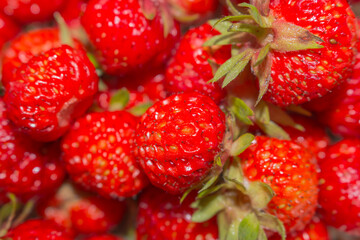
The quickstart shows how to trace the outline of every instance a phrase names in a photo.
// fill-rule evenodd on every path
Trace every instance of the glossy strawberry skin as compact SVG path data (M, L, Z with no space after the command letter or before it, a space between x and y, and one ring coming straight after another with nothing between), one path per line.
M9 40L16 36L17 33L20 32L20 27L11 19L5 15L0 13L0 49L2 49L3 45Z
M16 131L14 127L6 117L5 106L1 98L0 101L0 187L0 195L4 195L8 193L13 193L22 200L25 201L33 197L42 197L53 193L61 184L65 176L65 171L64 167L60 161L60 152L56 143L48 145L44 145L36 143L27 137ZM6 201L5 196L0 201Z
M68 172L73 181L78 184L105 197L110 198L128 197L135 195L147 185L147 180L145 175L138 166L132 153L133 143L135 136L135 129L138 121L135 117L128 113L123 111L113 112L91 113L77 120L63 140L62 147L64 154L64 158Z
M89 237L84 239L85 240L122 240L122 238L112 235L108 234L104 234L106 235L101 235Z
M165 39L162 21L158 13L153 20L146 19L140 8L139 1L97 0L91 0L88 5L82 19L82 23L93 45L95 46L98 59L107 74L118 75L127 73L145 65L146 63L155 59L165 51L169 50L168 44L172 45L179 34L179 27L177 23L170 34Z
M53 13L61 9L65 1L65 0L52 0L50 5L48 0L2 0L0 3L0 11L19 22L24 24L37 21L44 21L49 20L53 17Z
M11 230L7 236L13 240L28 240L33 239L66 240L74 240L73 236L65 231L66 230L51 221L38 219L34 220L29 220L23 223L12 230Z
M98 78L95 72L95 68L87 58L83 51L77 50L65 45L59 48L55 48L48 51L41 55L32 58L27 64L23 64L16 72L6 87L4 100L8 107L9 117L20 129L23 132L28 134L33 138L40 141L51 141L57 139L65 133L74 119L80 116L89 108L92 103L94 94L97 92L98 84Z
M167 68L166 75L166 90L171 94L185 92L197 92L210 97L218 104L225 96L225 92L218 83L209 83L207 82L213 78L213 71L211 66L208 61L209 60L219 65L225 62L230 56L230 46L225 46L215 50L208 47L203 47L205 41L220 33L215 30L208 24L205 24L190 30L185 34L180 43L178 50Z
M306 102L324 95L340 83L346 80L350 75L353 64L355 45L356 43L355 18L346 0L333 0L329 1L325 0L318 1L298 0L292 0L290 1L270 1L270 8L275 17L308 29L312 33L318 36L325 41L321 44L325 48L314 50L308 50L289 52L272 52L272 79L267 92L263 98L282 107L291 104L298 104Z
M296 231L302 231L312 218L316 210L318 193L316 168L312 161L312 156L304 147L293 141L282 140L261 136L257 136L253 144L244 152L240 156L245 176L251 181L261 181L269 185L275 193L275 195L269 204L267 210L272 214L276 215L284 224L287 232Z
M321 207L320 212L323 218L324 222L343 231L347 232L354 235L360 236L360 197L359 193L360 189L360 141L357 139L345 139L328 148L327 157L320 165L321 172L319 176L320 182L319 203Z
M44 28L40 29L37 29L27 32L21 34L13 40L12 40L10 44L4 51L2 59L2 81L3 85L7 85L7 84L12 78L12 76L19 67L23 64L27 63L32 57L37 56L53 48L61 47L61 44L59 36L59 30L56 28ZM78 41L74 39L75 49L82 49L81 45Z
M187 12L190 14L207 14L212 12L215 11L218 5L219 1L215 0L178 0L173 2L176 2L180 6Z
M137 128L135 153L138 161L152 183L162 189L170 193L177 194L183 192L190 187L201 182L208 174L212 168L214 163L214 158L221 150L221 146L225 129L225 118L224 114L214 102L209 97L194 93L187 93L172 96L162 101L157 102L143 115Z
M180 196L170 195L158 189L153 188L149 188L140 196L139 209L137 217L137 240L143 240L141 239L152 240L164 239L171 240L178 240L187 239L191 240L200 239L214 240L218 239L218 229L216 219L213 218L203 223L197 223L191 222L191 216L195 210L190 207L190 205L195 199L194 194L189 195L181 205L180 202Z

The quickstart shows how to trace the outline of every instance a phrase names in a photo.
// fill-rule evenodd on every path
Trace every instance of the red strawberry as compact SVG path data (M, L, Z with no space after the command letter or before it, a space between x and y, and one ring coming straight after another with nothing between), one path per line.
M191 92L195 91L208 96L218 103L225 95L225 91L216 83L209 84L208 81L213 78L213 69L208 61L212 61L216 64L223 64L230 56L230 46L222 47L218 49L213 49L210 47L203 47L204 42L214 36L219 35L219 31L213 30L209 24L204 24L187 32L181 41L179 47L166 72L166 90L170 93Z
M170 30L168 37L164 37L164 30L163 21L158 13L153 20L147 19L143 13L140 6L139 1L101 0L91 0L88 5L82 19L82 23L91 41L95 47L99 61L106 73L115 75L127 73L136 69L151 61L164 51L169 51L169 44L172 47L179 34L179 25L175 22L171 23L167 21L167 24L172 24L176 26Z
M53 0L50 5L48 0L2 0L0 3L0 11L13 18L21 23L28 23L36 21L43 21L50 20L52 17L54 12L58 11L62 6L66 0Z
M212 168L214 163L214 158L221 150L224 132L225 132L225 119L224 114L214 102L208 97L194 93L187 93L172 96L162 101L155 103L142 117L136 133L136 146L135 153L141 166L153 184L171 193L175 194L183 192L187 189L199 183L208 175Z
M122 238L112 235L108 234L104 234L106 235L101 235L89 237L84 239L85 240L122 240Z
M139 209L137 219L137 240L157 240L161 239L172 240L180 240L187 239L192 240L199 239L214 240L218 239L218 233L216 219L213 218L203 223L197 223L191 222L191 216L195 210L190 207L191 202L194 201L194 195L189 195L181 205L180 202L180 197L176 196L170 195L158 189L150 188L140 196Z
M219 1L217 0L169 0L169 2L173 2L177 5L179 6L188 13L191 14L206 14L211 13L215 11L218 5Z
M18 226L9 232L6 237L10 238L13 240L28 240L33 239L40 240L74 240L74 238L61 227L54 223L55 222L44 220L39 219L35 220L29 220Z
M360 194L358 194L360 191L360 140L356 139L345 139L328 148L327 157L320 165L321 171L320 176L320 189L319 196L320 212L325 223L335 227L341 230L354 235L360 236Z
M80 192L76 192L68 185L63 185L55 196L45 201L40 202L38 206L38 211L43 218L51 220L73 232L85 234L91 234L104 233L108 231L121 221L124 211L124 203L115 200L102 198L95 196L87 196Z
M244 20L245 25L240 25L236 18L225 19L228 25L220 30L225 34L221 44L232 43L236 46L240 41L242 45L238 51L233 51L233 57L219 68L213 80L218 80L227 75L226 83L234 79L244 66L251 61L252 68L255 74L259 78L260 98L264 95L264 99L281 106L287 106L291 104L300 104L322 96L349 77L353 63L356 44L356 20L346 0L327 0L311 1L305 0L274 1L253 0L254 5L259 8L256 12L253 6L243 3L242 7L249 11L250 17ZM244 36L248 31L252 34ZM211 42L216 45L218 41ZM257 40L253 41L256 34Z
M80 16L82 15L86 8L87 2L89 1L85 0L66 0L64 5L60 12L59 12L62 17L63 17L65 21L72 25L73 25L73 22L76 22L80 20Z
M37 56L53 48L57 48L62 45L60 41L59 32L58 28L44 28L42 29L38 29L23 33L11 42L9 46L5 49L2 61L3 61L2 72L2 81L3 85L7 85L7 84L11 79L15 71L23 64L27 63L32 57ZM74 40L75 48L80 49L82 48L81 44L78 41Z
M316 209L318 192L316 170L315 166L312 162L312 156L304 147L292 141L280 140L273 138L258 136L253 144L239 156L241 158L244 174L249 181L261 181L269 185L275 193L275 195L270 202L267 209L271 213L278 217L284 224L287 232L296 231L302 231L312 218Z
M20 30L20 27L8 17L5 15L0 13L0 49L2 49L3 45L9 40L13 38Z
M75 183L79 184L88 189L98 193L102 196L116 198L135 195L146 186L147 182L146 177L139 168L136 163L132 151L132 146L135 136L135 130L137 123L137 118L126 112L120 111L118 112L112 112L92 113L87 115L75 122L72 128L63 139L62 147L64 154L64 159L67 165L68 173Z
M0 196L9 193L13 193L24 201L35 196L38 197L53 193L60 185L64 179L65 173L64 168L59 160L60 156L60 152L57 143L47 146L42 146L23 135L15 131L12 125L5 115L5 106L1 98L0 101L0 185Z
M317 218L314 218L306 227L303 231L299 232L289 233L291 234L287 235L287 240L330 240L329 235L327 230L326 225ZM277 236L273 237L271 237L270 240L280 240L281 238Z
M330 139L327 135L324 128L317 122L313 119L306 117L298 115L293 115L294 121L299 124L304 128L304 131L301 131L293 127L283 127L284 130L289 134L291 139L296 142L302 145L312 153L314 154L319 161L325 158L326 147L330 144Z
M40 141L51 141L56 139L63 135L68 129L73 119L82 115L92 103L93 97L97 90L98 86L98 78L95 72L95 68L82 51L64 45L60 47L52 49L41 55L32 58L27 64L23 64L16 72L7 85L4 100L8 107L9 113L9 117L23 132L28 133L32 137Z

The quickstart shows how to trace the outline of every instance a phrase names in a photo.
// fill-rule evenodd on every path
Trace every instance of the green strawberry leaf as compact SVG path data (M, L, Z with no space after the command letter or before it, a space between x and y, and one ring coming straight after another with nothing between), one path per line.
M242 14L236 7L231 0L226 0L226 5L228 6L228 10L233 14L231 15L242 15Z
M260 122L264 124L268 124L270 121L270 114L268 105L264 101L260 101L255 108L255 118L257 122Z
M290 136L289 135L285 130L275 123L276 122L271 121L267 123L266 124L261 122L255 121L258 126L270 137L286 140L290 140Z
M127 111L131 113L131 114L135 116L139 116L139 117L143 115L153 104L150 100L149 102L142 103L135 106L134 106Z
M100 69L100 65L97 60L96 58L92 53L88 52L87 51L87 56L90 61L98 71ZM100 74L98 74L98 76L102 75L102 73ZM103 82L101 81L99 81L99 86L100 84L100 82Z
M271 120L279 124L285 126L289 126L298 129L298 130L303 131L305 130L301 125L296 123L289 114L282 110L281 108L270 103L268 103L268 104L270 115Z
M204 190L197 195L197 198L203 198L215 193L224 187L224 184L219 184L214 186L213 186Z
M60 42L63 44L65 44L71 47L74 47L74 42L72 37L71 32L65 21L61 15L57 12L55 12L54 15L54 17L58 25L59 29L60 38Z
M270 43L266 44L263 48L262 47L258 55L254 65L255 67L259 65L264 61L270 50L271 44Z
M154 3L154 1L150 0L139 0L139 4L141 9L141 11L144 15L146 19L151 20L153 20L155 18L157 11L157 9Z
M221 212L217 215L217 219L219 234L219 239L221 240L225 240L230 226L228 220L227 222L227 217L225 213L226 212Z
M251 182L247 192L248 192L248 196L250 197L252 206L253 207L258 210L261 210L267 207L268 204L275 195L274 191L272 190L270 186L262 182L258 181L253 181L255 182Z
M205 42L203 45L204 47L209 46L218 46L235 44L240 42L240 37L238 36L242 33L227 32L219 35L214 35L216 36L212 37L206 41Z
M232 24L231 22L226 21L218 22L222 19L212 19L208 21L208 24L212 26L212 27L218 31L223 34L223 33L227 33L228 31L228 30Z
M312 113L309 111L300 106L296 105L291 105L285 108L287 109L287 110L291 112L297 113L301 115L308 116L308 117L312 116Z
M262 63L255 67L253 63L253 70L258 78L259 84L259 95L256 104L257 105L260 101L265 93L267 92L269 84L271 81L271 75L272 57L270 52L269 52L266 57L265 60L262 61Z
M248 64L252 56L253 52L251 51L245 51L246 53L246 55L237 63L235 65L226 75L226 76L222 84L222 88L226 87L226 86L240 74Z
M221 194L215 194L209 196L205 198L200 199L194 202L191 206L191 207L196 208L198 209L193 213L192 217L192 221L195 222L204 222L210 219L215 216L218 212L222 211L226 206L225 205L225 200L223 195Z
M249 117L254 115L254 113L250 107L241 99L236 97L231 97L230 100L230 112L232 112L238 120L245 124L249 125L253 125L252 119L251 121L249 118Z
M129 91L125 88L123 88L119 90L111 97L109 105L109 109L110 111L114 111L123 110L128 103L130 99L130 95Z
M241 3L237 5L240 7L248 8L249 13L252 17L253 19L260 27L265 28L270 28L272 25L272 21L269 19L261 15L258 9L253 5L246 3Z
M261 227L259 230L259 233L258 240L268 240L268 239L265 232Z
M27 201L20 214L14 221L13 226L16 226L20 224L25 221L26 218L30 215L33 210L35 205L35 201L34 200L31 200Z
M214 175L216 176L212 176L203 186L198 192L199 193L200 193L206 190L211 187L218 181L219 177L219 175Z
M266 228L276 232L281 236L282 240L285 240L286 238L286 231L284 226L282 222L276 217L270 214L266 213L258 213L257 215L259 222L260 220L260 225Z
M237 156L247 149L252 143L252 142L255 138L254 135L253 135L249 133L242 134L239 138L234 141L231 147L230 151L230 155L233 156Z
M258 220L256 215L254 213L250 213L242 220L238 228L238 240L258 240L258 238L260 230L260 224Z
M227 233L226 240L238 240L239 232L240 219L234 219L232 223L230 225Z
M223 175L225 179L230 179L235 180L239 183L242 184L244 181L244 176L242 170L241 163L240 165L240 160L238 157L234 157L231 162L229 159L230 165L224 170L224 174Z
M10 200L10 202L8 206L7 203L4 207L8 208L9 206L10 210L9 211L7 210L3 210L5 211L1 213L8 216L6 216L7 220L0 226L0 237L5 237L8 231L11 227L13 221L15 217L16 212L18 207L18 203L17 199L15 195L11 193L10 193L6 195Z

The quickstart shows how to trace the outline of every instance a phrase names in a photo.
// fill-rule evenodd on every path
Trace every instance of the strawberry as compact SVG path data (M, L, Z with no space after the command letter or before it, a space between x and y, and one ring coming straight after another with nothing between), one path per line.
M330 240L329 235L325 224L315 217L306 227L303 231L299 232L295 232L288 235L286 239L289 240ZM270 240L280 240L281 238L277 236L275 236L270 238Z
M50 3L46 0L2 0L0 3L0 11L1 11L15 20L19 22L24 24L37 21L43 21L50 20L52 17L54 12L58 11L64 4L65 0L55 0Z
M175 194L183 192L187 189L201 182L210 172L213 166L215 156L221 152L223 138L225 130L225 119L224 114L214 102L208 97L194 93L186 93L184 94L174 95L162 101L155 103L142 117L136 132L136 145L135 152L138 161L152 183L166 191Z
M156 65L153 60L171 49L175 41L179 35L179 24L173 20L169 20L165 23L175 27L166 30L169 32L164 32L165 29L163 25L164 21L158 13L144 14L138 1L102 0L91 0L88 5L82 19L82 24L88 35L90 40L95 47L97 57L105 72L114 75L125 74L135 70L149 62L153 62L151 66Z
M16 72L7 85L4 100L8 107L9 117L22 131L30 135L31 137L40 141L51 141L56 139L63 135L68 129L73 119L82 115L92 103L92 99L98 88L98 78L95 72L95 68L85 55L83 51L74 49L66 45L52 49L38 56L33 57L27 64L23 64Z
M269 203L267 207L267 211L276 216L282 221L286 228L287 232L296 231L302 231L312 218L316 210L318 193L316 169L314 164L312 164L312 158L310 153L303 147L293 141L283 140L261 136L255 137L255 142L239 156L240 157L245 177L250 181L260 181L269 185L276 194Z
M16 36L17 33L20 32L20 27L11 19L5 15L0 13L0 49L2 49L3 45L9 40Z
M226 46L218 49L213 49L210 47L203 47L203 43L210 38L219 34L219 32L215 30L208 24L205 24L192 29L185 34L180 43L178 50L169 65L166 72L166 90L170 93L191 92L195 91L208 96L218 103L225 95L225 93L217 83L208 84L208 81L213 78L213 70L208 60L216 64L223 64L230 56L230 47Z
M0 195L12 192L22 200L25 201L33 197L39 197L48 195L54 192L61 184L65 176L64 166L59 162L60 152L57 143L43 146L34 142L26 136L16 131L14 127L6 117L5 106L1 98L0 101L0 186Z
M219 2L216 0L171 0L168 2L173 2L177 5L181 7L183 10L189 14L202 14L202 15L214 12L215 11L217 7Z
M108 234L104 234L106 235L99 235L85 238L84 240L122 240L122 238L112 235Z
M40 219L33 220L29 220L23 223L10 231L6 237L7 237L13 240L24 240L36 239L66 240L74 240L74 238L61 227L55 224L54 222Z
M85 234L91 234L104 233L108 231L118 224L123 216L124 210L124 203L115 200L102 198L97 196L93 196L80 191L76 191L68 184L64 184L53 197L44 200L38 204L38 211L41 216L46 219L52 220L58 224L73 232Z
M146 186L147 182L146 176L138 166L132 152L132 146L135 136L135 130L137 123L137 118L126 112L122 111L113 112L91 113L77 120L62 142L62 148L68 172L73 181L78 184L107 198L115 198L126 197L135 195Z
M304 131L301 131L293 127L282 127L289 135L292 140L302 145L312 153L316 156L317 160L320 161L325 158L326 147L330 144L330 139L327 135L324 128L315 120L311 118L306 117L299 115L294 115L294 121L299 124L304 128Z
M325 223L337 228L350 234L360 236L360 197L359 193L360 189L360 140L356 139L345 139L328 148L327 157L320 165L321 171L319 177L320 178L319 195L320 212Z
M73 25L73 22L76 22L80 20L80 17L83 13L85 11L88 0L66 0L64 5L62 9L59 11L60 15L64 18L65 21L71 25Z
M7 85L15 71L23 64L27 63L32 57L37 56L53 48L61 47L61 44L59 34L59 30L56 28L43 28L29 31L21 34L11 42L9 46L5 50L2 59L3 64L2 69L2 81L3 85ZM74 40L75 48L80 49L82 48L81 44L78 41Z
M203 223L196 223L192 222L190 217L194 211L190 206L191 203L194 199L194 195L189 196L181 205L180 202L180 197L168 194L158 189L153 188L149 188L140 196L139 209L137 219L137 227L136 231L138 240L155 240L162 239L171 240L194 239L201 239L214 240L218 239L217 223L215 218Z
M206 43L206 45L214 45L232 43L234 47L232 57L220 67L214 76L213 81L217 81L226 76L224 81L225 85L234 79L250 61L254 73L258 77L260 90L259 97L279 106L287 106L291 104L300 104L322 96L349 77L353 64L356 42L356 20L346 0L314 1L302 0L274 1L253 0L251 5L244 3L240 4L240 8L247 10L248 14L245 19L238 10L231 8L235 16L225 18L214 27L223 33L222 37L217 36Z

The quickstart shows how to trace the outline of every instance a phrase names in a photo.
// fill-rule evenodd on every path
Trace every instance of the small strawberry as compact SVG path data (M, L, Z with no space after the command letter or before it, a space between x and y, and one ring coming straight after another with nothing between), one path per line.
M97 90L98 86L98 78L95 72L95 68L88 59L83 51L74 49L66 45L52 49L38 56L33 57L27 64L24 64L19 68L6 86L4 100L8 107L9 117L23 132L40 141L51 141L56 139L63 135L68 129L72 121L83 114L92 103L93 97Z
M358 194L360 191L360 141L357 139L345 139L330 147L327 152L327 157L320 165L321 171L319 177L320 178L319 195L320 213L325 223L353 235L360 236L360 195Z
M37 21L43 21L50 20L55 12L59 10L64 5L65 0L53 0L50 5L47 0L2 0L0 3L0 11L1 11L15 20L19 22L24 24Z
M354 57L356 45L356 20L352 11L346 0L322 0L318 1L298 0L280 1L272 0L268 1L258 0L253 0L251 5L245 2L239 5L240 10L248 10L245 15L234 7L230 8L234 16L226 17L214 27L223 33L222 37L217 36L206 43L206 45L222 45L231 43L233 47L233 56L220 67L214 76L213 81L217 81L225 77L224 81L225 85L233 80L244 68L249 62L253 71L258 78L260 91L259 97L279 106L287 106L293 104L300 104L322 96L349 77L354 63Z
M20 27L11 19L5 15L0 13L0 49L2 49L3 45L9 40L16 36L17 33L20 32Z
M149 188L140 196L139 209L137 219L137 240L155 240L164 239L169 240L198 239L214 240L219 239L217 227L216 218L212 218L212 219L203 223L195 223L191 221L191 216L195 210L190 207L191 202L194 200L194 195L188 196L182 204L180 204L180 196L174 196L155 188Z
M208 97L195 93L186 93L184 94L174 95L162 101L155 103L142 117L136 132L136 146L135 153L140 164L152 183L168 192L175 194L183 192L187 189L201 182L209 173L213 167L215 156L221 152L222 145L225 129L225 118L224 114L216 104Z
M99 235L85 238L84 240L122 240L122 238L112 235L108 234L104 234L106 235Z
M315 217L306 227L303 231L299 232L290 233L287 237L286 239L289 240L330 240L328 232L325 224ZM279 236L275 236L270 238L270 240L279 240L281 239Z
M65 231L66 230L51 221L37 219L35 220L29 220L16 227L10 231L6 237L7 237L13 240L28 240L32 239L41 240L74 240L73 236Z
M213 70L209 61L219 65L223 63L230 58L230 46L222 47L218 49L214 49L210 47L203 47L205 41L219 34L219 32L215 30L208 24L204 24L189 31L185 34L180 43L179 47L166 72L166 90L170 93L191 92L195 91L212 98L218 104L225 95L225 93L217 83L210 84L207 82L213 78Z
M38 205L38 211L41 216L46 219L51 220L64 227L70 231L81 234L98 234L107 232L120 222L123 216L125 204L116 200L102 198L97 196L93 196L82 192L76 191L68 184L64 184L53 197L40 202Z
M128 73L151 62L151 66L156 65L153 60L159 56L164 54L163 51L169 52L179 35L179 24L172 19L165 22L156 11L145 15L138 0L132 1L110 0L91 0L88 5L82 19L83 26L96 50L96 54L101 65L106 73L116 75ZM168 26L174 26L173 28L165 29L164 23Z
M18 37L11 41L10 45L5 49L2 59L3 64L2 69L2 81L3 85L7 85L8 81L10 81L17 68L18 68L23 64L27 63L32 57L37 56L53 48L57 48L62 45L60 41L59 30L56 28L44 28L32 30L21 34ZM81 49L82 47L80 43L74 39L75 49Z
M14 127L6 117L5 106L1 98L0 101L0 186L0 196L9 193L13 193L22 200L25 201L33 197L42 197L53 193L61 184L65 176L65 171L64 167L60 161L60 150L57 143L43 146L33 141L26 136L16 131Z
M62 144L62 148L67 169L70 176L74 182L107 198L115 198L126 197L135 195L146 186L147 180L145 175L136 163L132 151L132 146L135 136L135 130L137 123L137 118L126 112L122 111L114 112L91 113L77 120L63 140Z
M269 203L267 207L267 211L276 216L282 221L286 228L287 232L296 231L302 231L312 218L316 209L318 192L316 170L315 166L312 162L312 156L304 147L292 141L282 140L260 136L255 138L255 142L239 156L241 160L245 177L250 181L260 181L269 185L276 194Z

